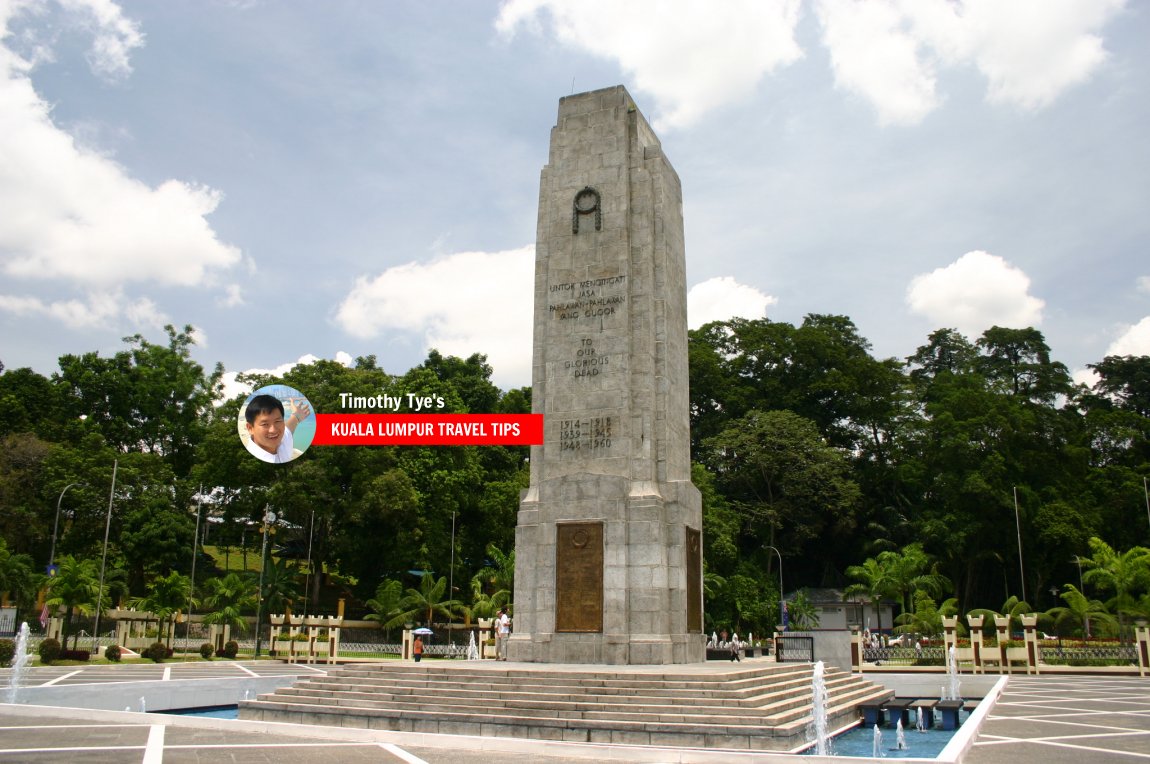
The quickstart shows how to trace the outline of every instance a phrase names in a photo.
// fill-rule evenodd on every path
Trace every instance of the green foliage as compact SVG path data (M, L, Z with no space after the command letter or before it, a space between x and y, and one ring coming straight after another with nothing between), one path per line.
M0 667L10 667L15 656L16 646L14 641L9 639L0 639Z
M258 583L249 575L230 573L222 577L208 579L203 586L203 606L207 610L202 619L205 624L227 625L241 632L247 631L247 622L243 616L246 611L254 610L258 599Z
M174 615L187 609L192 602L190 598L191 583L190 578L172 570L167 576L157 577L148 585L148 592L146 596L133 599L131 605L135 609L152 613L157 619L161 627L158 631L158 635L163 637L170 646L174 628Z
M143 650L142 655L156 663L162 663L168 656L168 647L162 642L156 641Z
M408 588L398 604L398 612L383 625L388 628L409 622L423 623L430 627L436 615L449 620L462 610L462 602L452 599L445 599L447 580L446 576L435 579L433 575L423 575L419 588Z
M118 645L112 644L105 647L104 656L107 660L114 662L120 662L122 654L122 648Z
M820 622L818 610L810 600L805 590L798 590L787 602L787 609L791 628L800 630L818 628Z
M198 651L203 660L211 660L214 652L212 644L208 642L204 642L199 646Z
M239 646L237 642L231 639L230 641L226 642L221 649L217 651L217 655L222 658L230 660L234 660L238 654Z
M39 655L41 664L48 665L54 662L59 656L62 650L61 644L57 639L49 637L41 641L37 648L37 654Z

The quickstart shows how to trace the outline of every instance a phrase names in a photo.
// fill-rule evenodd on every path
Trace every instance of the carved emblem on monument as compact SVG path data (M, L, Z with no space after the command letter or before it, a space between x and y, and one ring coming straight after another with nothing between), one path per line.
M602 226L601 213L601 200L599 192L588 186L582 189L575 197L573 204L572 227L573 234L578 234L580 216L595 213L595 230L600 231Z

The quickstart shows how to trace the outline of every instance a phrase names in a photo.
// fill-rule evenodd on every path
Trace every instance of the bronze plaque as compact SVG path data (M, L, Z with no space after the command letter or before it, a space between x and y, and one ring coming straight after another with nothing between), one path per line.
M702 559L701 540L701 531L686 526L685 550L686 578L687 594L686 598L687 610L687 633L702 633L703 625Z
M584 522L580 523L562 523L557 525L556 572L556 632L603 632L603 575L604 555L602 522Z

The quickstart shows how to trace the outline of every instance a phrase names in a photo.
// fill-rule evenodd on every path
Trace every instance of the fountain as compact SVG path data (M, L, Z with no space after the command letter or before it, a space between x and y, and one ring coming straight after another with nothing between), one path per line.
M918 707L917 711L916 728L918 732L925 733L926 729L924 711L922 707Z
M872 758L885 758L885 752L882 747L883 734L878 724L875 724L873 728Z
M814 665L812 684L812 723L815 739L815 754L822 756L832 755L831 750L830 737L828 729L827 710L827 701L828 697L825 681L825 667L823 661L817 661Z
M960 699L960 683L958 675L956 652L955 647L951 645L948 656L947 669L949 681L949 699L954 700Z
M141 696L139 699L139 712L146 713L146 704L145 697Z
M16 703L17 693L29 659L27 647L29 628L26 622L21 625L17 636L12 664L12 671L7 698L7 703Z
M467 660L480 660L480 656L478 650L475 636L475 632L471 631L469 635L469 642L467 650Z
M901 717L897 720L896 731L896 746L897 750L908 750L908 746L906 741L904 728Z

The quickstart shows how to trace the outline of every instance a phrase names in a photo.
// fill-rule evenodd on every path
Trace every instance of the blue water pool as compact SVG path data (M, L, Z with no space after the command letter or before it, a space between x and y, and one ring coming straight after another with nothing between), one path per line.
M218 706L183 709L174 709L162 712L168 714L208 718L238 719L238 706L234 705L229 705L225 706Z
M958 730L944 730L933 728L920 732L912 727L904 731L906 748L901 750L897 749L897 729L884 725L880 730L882 734L881 756L890 759L917 758L934 758L939 755ZM872 757L874 748L874 734L873 727L864 729L861 725L833 738L832 743L832 755L846 757ZM960 713L960 725L965 722L969 715L966 711ZM810 756L815 752L811 749L804 752Z

